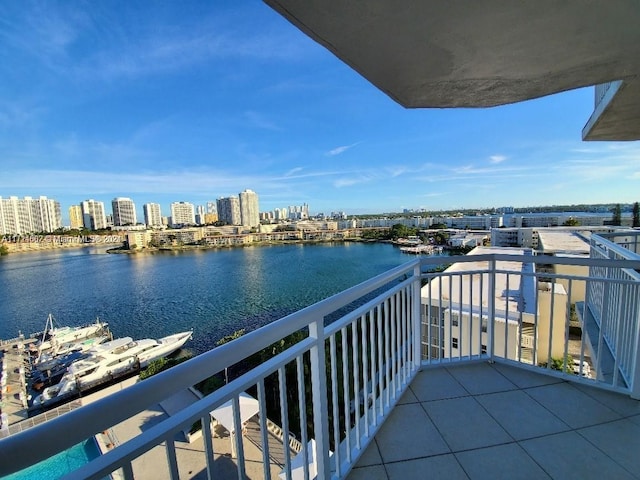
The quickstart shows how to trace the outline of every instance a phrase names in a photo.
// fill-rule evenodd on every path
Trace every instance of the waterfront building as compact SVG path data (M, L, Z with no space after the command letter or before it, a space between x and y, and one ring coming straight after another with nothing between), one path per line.
M107 219L105 212L104 203L100 201L96 201L91 198L80 203L83 219L84 228L91 230L98 230L107 228Z
M7 198L0 197L0 235L22 235L31 233L52 232L62 227L62 223L60 203L43 195L38 198L34 198L27 196L22 199L15 196Z
M196 225L204 225L206 222L205 217L206 211L205 206L201 205L197 205L195 211L195 221Z
M195 210L194 205L188 202L175 202L171 204L171 226L187 226L196 224L195 214Z
M136 249L140 249L148 246L152 239L152 231L148 230L128 230L126 233L126 243L129 249L135 250Z
M225 197L217 199L217 208L219 221L229 225L241 225L242 223L240 208L240 202L239 197L232 196L230 197Z
M576 226L572 227L568 226L563 226L559 227L541 227L537 228L531 227L517 227L495 228L491 228L491 245L501 247L512 247L531 248L535 250L539 249L539 238L541 232L563 232L580 234L585 237L593 233L610 233L625 229L620 227L594 226Z
M247 189L239 194L239 200L241 219L241 225L251 227L251 228L256 227L260 224L259 213L259 204L258 195L252 190Z
M71 229L83 229L83 219L82 210L80 205L73 205L69 207L69 211L70 225Z
M120 197L112 199L113 224L115 227L136 225L137 221L135 204L130 198Z
M143 205L143 209L145 221L145 224L150 228L162 228L165 224L163 221L160 204L156 203L148 203Z

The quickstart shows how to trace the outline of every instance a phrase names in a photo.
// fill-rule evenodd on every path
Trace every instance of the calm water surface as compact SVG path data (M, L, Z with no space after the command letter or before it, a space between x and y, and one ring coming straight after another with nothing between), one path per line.
M185 347L197 354L212 348L218 339L240 328L252 330L359 283L414 258L387 244L342 243L311 245L284 245L190 252L164 252L155 254L115 255L94 247L33 253L13 254L0 258L0 338L16 337L19 331L28 334L43 330L48 313L52 313L58 325L80 325L94 321L97 317L108 322L115 337L156 338L189 329L194 329L194 337Z

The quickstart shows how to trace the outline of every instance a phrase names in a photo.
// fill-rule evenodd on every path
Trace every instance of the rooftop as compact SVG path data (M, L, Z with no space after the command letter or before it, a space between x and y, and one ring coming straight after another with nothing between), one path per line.
M588 241L584 237L577 233L569 231L545 229L538 229L539 247L544 253L561 254L567 254L588 256L590 248Z
M457 263L449 267L446 272L453 273L478 271L483 273L462 276L455 280L447 276L441 276L423 287L423 299L427 297L438 298L455 303L468 303L478 306L488 307L488 294L489 284L486 259L473 262ZM496 269L500 271L494 278L496 295L494 299L494 304L497 311L508 311L514 313L520 312L521 296L525 297L524 305L534 305L534 286L529 277L519 274L533 271L533 265L514 261L496 261ZM475 247L468 255L500 254L515 255L525 255L530 254L528 249L500 247ZM521 282L531 283L531 288L523 288ZM444 292L441 296L440 290Z
M459 479L514 478L542 479L593 478L640 479L640 402L626 396L562 380L523 369L496 363L475 363L463 365L425 369L417 375L350 474L348 480L369 480L421 478L428 472L435 478Z

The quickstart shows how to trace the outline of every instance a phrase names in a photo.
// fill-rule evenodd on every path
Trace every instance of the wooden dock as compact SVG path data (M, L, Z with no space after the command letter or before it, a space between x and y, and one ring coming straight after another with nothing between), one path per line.
M7 341L3 341L0 347L0 429L7 429L9 425L16 423L28 418L28 403L26 379L26 372L29 367L29 361L24 347L36 340L20 337Z

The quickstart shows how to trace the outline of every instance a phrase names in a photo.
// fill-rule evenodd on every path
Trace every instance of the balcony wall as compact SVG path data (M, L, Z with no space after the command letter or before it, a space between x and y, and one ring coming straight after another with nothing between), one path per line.
M637 312L625 301L619 309L601 309L603 322L615 321L629 332L624 348L627 375L604 376L595 361L591 377L575 371L570 357L591 363L586 335L570 330L572 287L574 282L596 283L612 290L619 289L628 298L638 284L618 273L640 268L639 260L564 258L489 254L475 257L447 257L447 263L457 264L482 261L481 270L433 273L428 271L443 261L442 257L425 257L415 260L126 389L47 422L0 440L0 476L22 468L141 415L208 377L223 375L226 368L234 374L226 385L164 419L145 426L141 432L74 473L74 478L103 478L115 471L125 478L144 477L144 465L152 464L154 474L172 478L189 478L194 475L274 478L280 470L283 478L293 478L299 465L311 465L306 474L323 478L345 478L370 443L421 368L490 361L628 395L639 397ZM249 422L249 435L229 435L232 455L219 449L210 413L230 401L234 417L226 430L240 432L245 421L240 403L246 393L257 400L259 414ZM456 301L453 295L428 295L429 288L446 278L452 288L474 277L483 279L478 303ZM538 264L570 265L606 269L607 274L590 277L535 272ZM566 295L523 307L521 300L529 297L520 289L533 287L536 296L540 278L552 292L563 281L567 286ZM175 436L200 421L203 429L198 454L186 455ZM471 346L453 351L451 343L453 328L458 328L459 341ZM503 261L521 265L517 271L501 268ZM499 275L505 278L507 289L497 289ZM502 308L496 299L506 294L506 306ZM276 432L281 449L272 447ZM466 311L472 320L461 324ZM539 362L552 356L557 362ZM507 319L513 330L502 327ZM454 327L455 312L460 322ZM266 347L270 355L262 356Z

